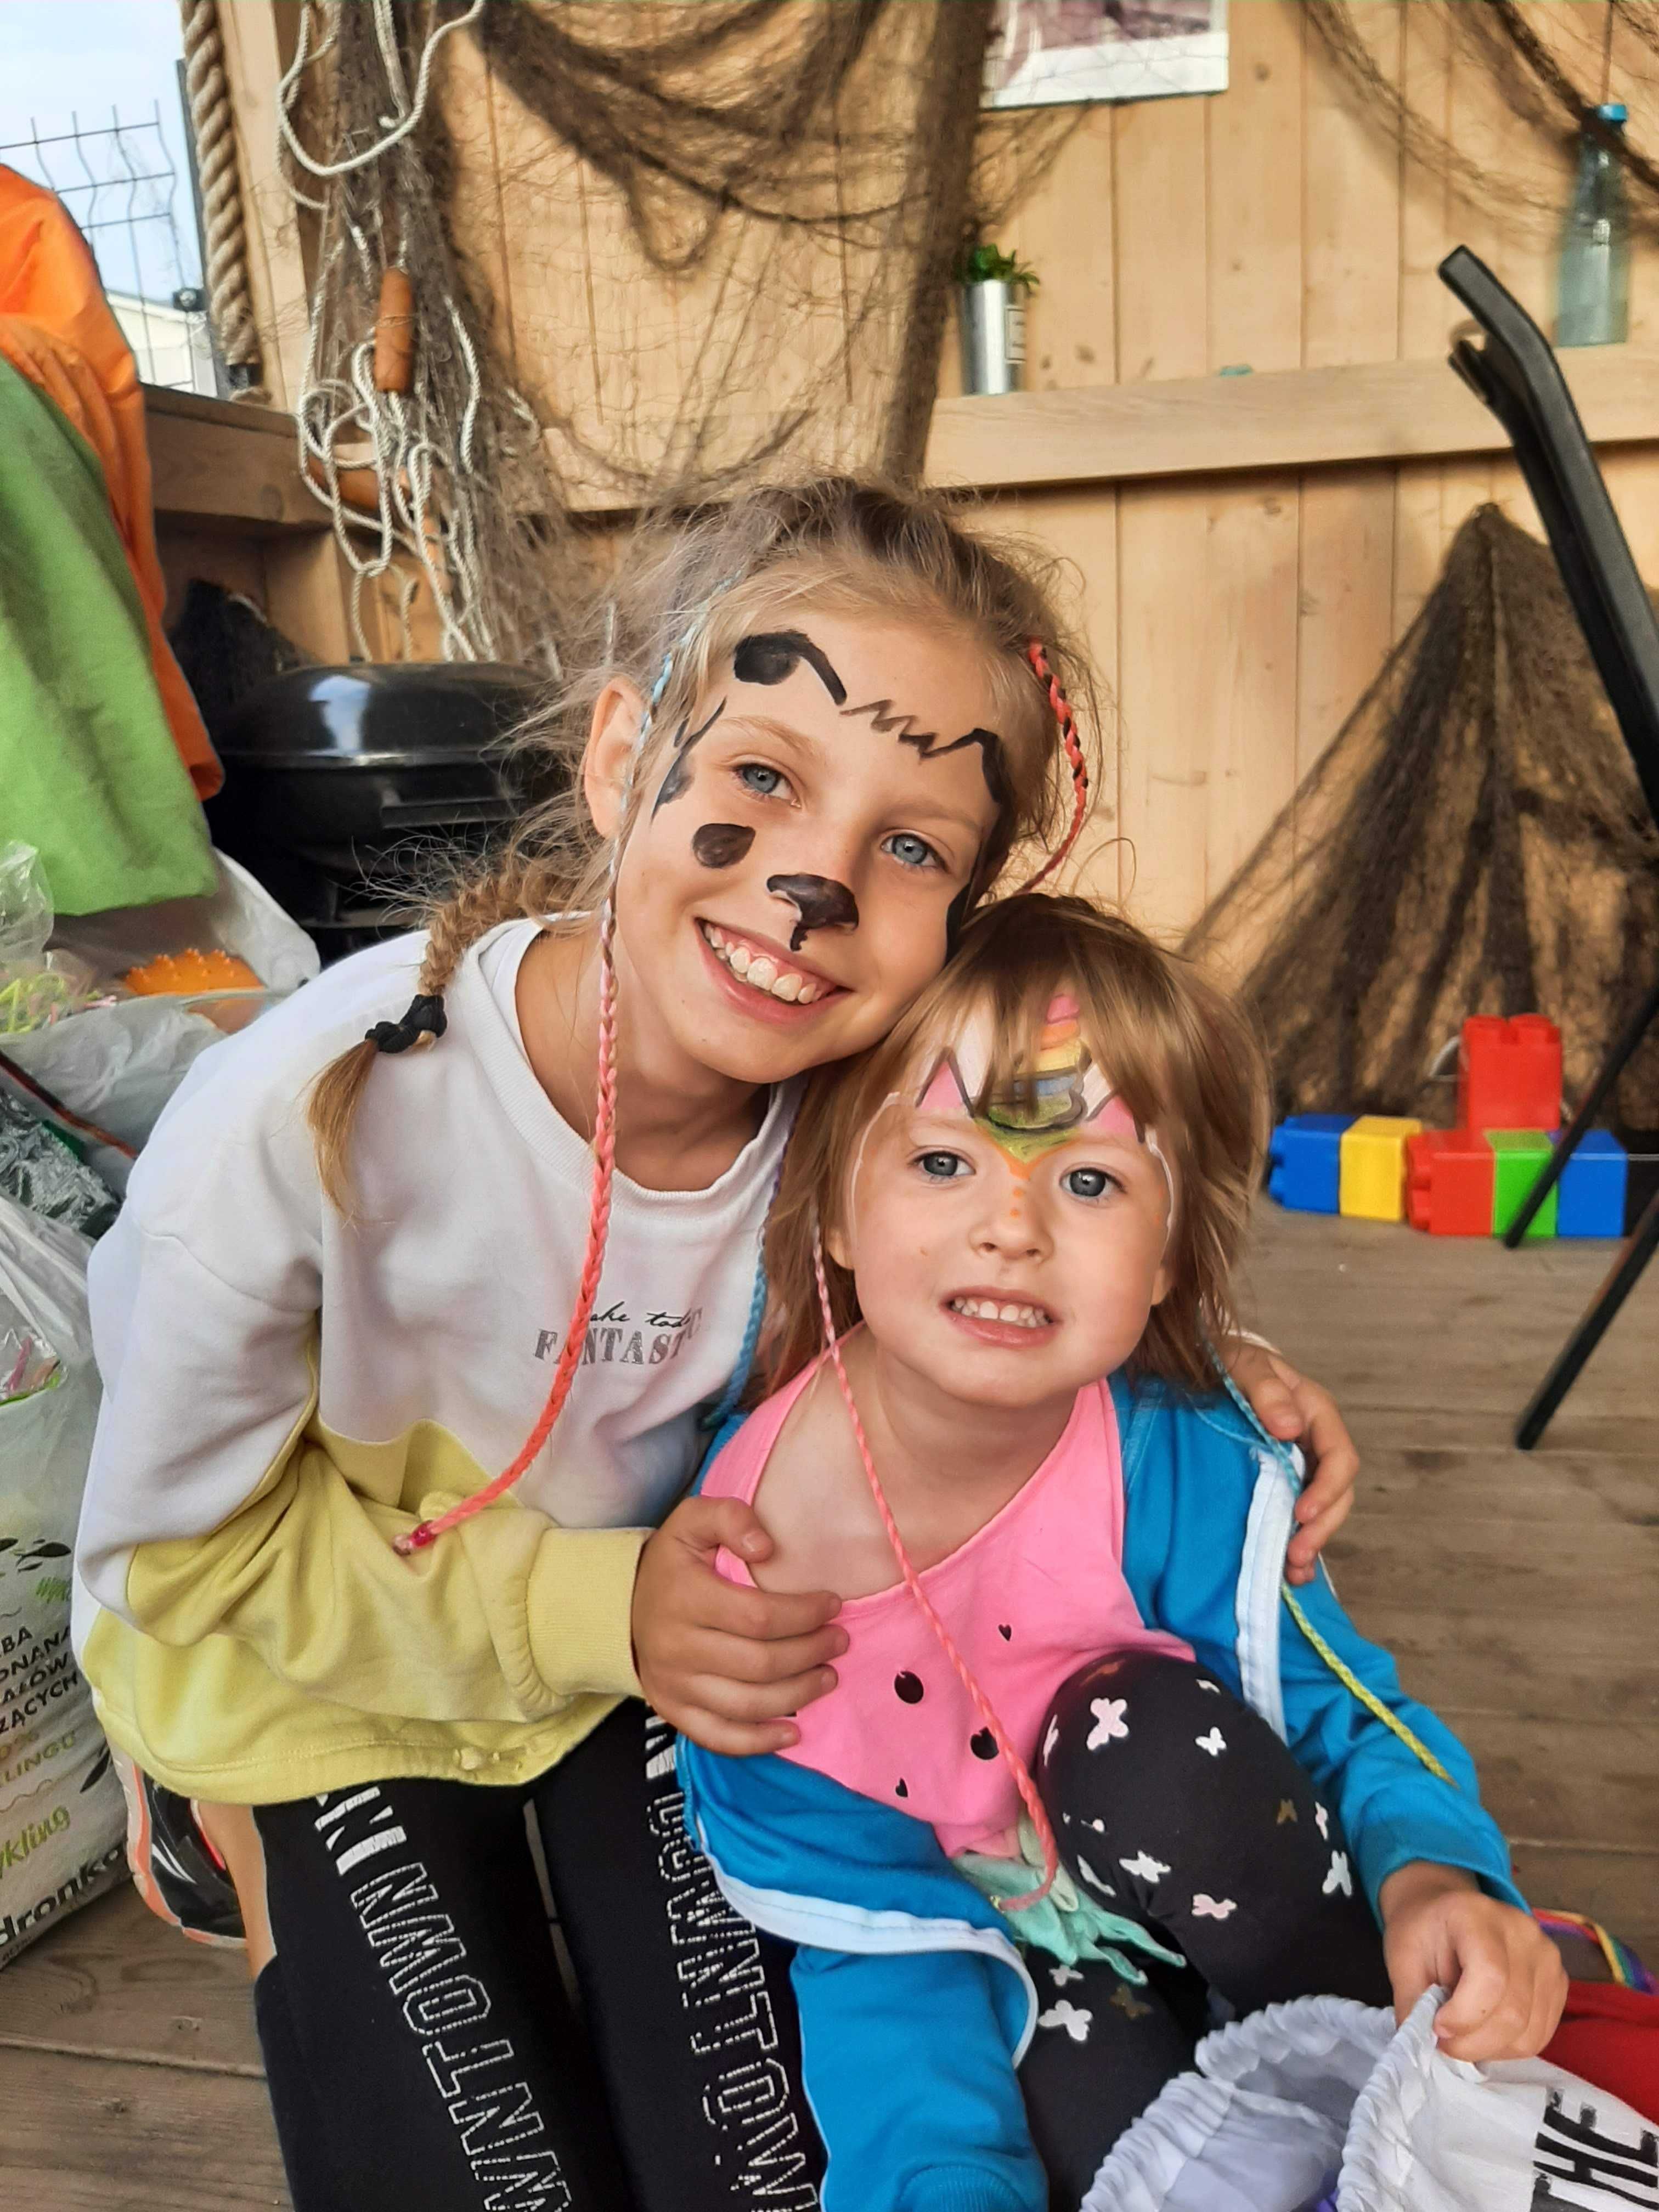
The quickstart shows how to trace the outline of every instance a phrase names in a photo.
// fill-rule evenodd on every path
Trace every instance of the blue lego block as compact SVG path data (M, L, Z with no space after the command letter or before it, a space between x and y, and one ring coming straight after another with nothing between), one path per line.
M1269 1148L1268 1191L1280 1204L1291 1209L1334 1214L1339 1211L1341 1137L1357 1118L1351 1115L1313 1114L1289 1116L1273 1130Z
M1559 1179L1557 1237L1619 1239L1624 1235L1629 1161L1624 1147L1609 1131L1593 1128L1585 1133Z

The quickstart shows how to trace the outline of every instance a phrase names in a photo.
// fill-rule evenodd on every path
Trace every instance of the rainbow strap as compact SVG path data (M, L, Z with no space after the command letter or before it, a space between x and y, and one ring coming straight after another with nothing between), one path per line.
M1533 1916L1546 1932L1575 1934L1594 1943L1601 1951L1616 1984L1646 1994L1656 1994L1656 1979L1633 1952L1593 1919L1565 1910L1537 1908Z

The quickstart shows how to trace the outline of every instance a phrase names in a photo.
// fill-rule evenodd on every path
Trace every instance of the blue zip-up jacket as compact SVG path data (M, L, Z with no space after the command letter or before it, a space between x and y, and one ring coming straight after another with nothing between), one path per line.
M793 1942L806 2088L829 2152L823 2212L1046 2212L1048 2190L1029 2136L1015 2070L1033 2032L1039 1999L1004 1917L953 1869L928 1826L777 1756L727 1759L680 1739L678 1759L690 1826L732 1907L758 1926ZM1196 1399L1156 1382L1132 1383L1113 1377L1125 1486L1124 1574L1144 1621L1187 1641L1199 1662L1266 1717L1335 1808L1373 1911L1387 1875L1408 1861L1425 1860L1469 1870L1490 1894L1521 1907L1503 1837L1480 1804L1472 1760L1443 1723L1402 1693L1391 1658L1357 1635L1323 1573L1297 1596L1305 1620L1344 1667L1420 1740L1453 1779L1441 1780L1356 1695L1310 1641L1284 1601L1283 1570L1299 1481L1298 1460L1227 1397Z

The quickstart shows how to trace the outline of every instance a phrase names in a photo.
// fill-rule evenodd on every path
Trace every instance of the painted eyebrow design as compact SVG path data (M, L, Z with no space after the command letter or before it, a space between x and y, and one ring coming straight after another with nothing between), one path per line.
M997 733L976 726L957 739L941 744L937 732L918 729L915 714L896 710L891 697L886 697L841 709L844 717L868 716L872 728L881 732L896 732L900 744L913 747L922 760L944 757L969 746L978 746L985 782L994 803L1000 808L1008 802L1010 793L1002 757L1002 743Z
M781 684L803 663L811 668L836 708L843 708L847 696L845 686L827 655L805 632L791 631L755 634L740 640L732 654L733 676L739 682L769 686Z

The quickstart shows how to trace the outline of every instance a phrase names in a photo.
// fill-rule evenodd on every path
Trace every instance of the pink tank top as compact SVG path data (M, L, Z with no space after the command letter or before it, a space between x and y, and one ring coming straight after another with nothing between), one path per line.
M1189 1646L1143 1625L1122 1572L1123 1486L1117 1427L1109 1389L1103 1382L1080 1391L1064 1433L1044 1462L996 1516L921 1577L927 1594L1027 1767L1036 1768L1042 1717L1056 1690L1089 1660L1130 1650L1150 1650L1190 1661ZM1021 1808L1016 1784L933 1632L901 1581L888 1589L845 1601L838 1617L851 1642L837 1664L838 1686L798 1715L801 1741L782 1755L933 1825L945 1850L1012 1854ZM764 1402L710 1466L702 1493L753 1501L775 1440L815 1366ZM732 1582L753 1583L747 1567L722 1549L716 1565ZM1112 1715L1097 1716L1110 1737Z

